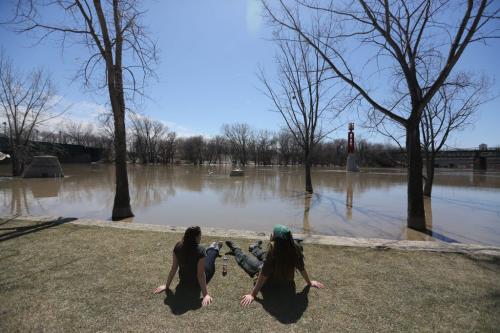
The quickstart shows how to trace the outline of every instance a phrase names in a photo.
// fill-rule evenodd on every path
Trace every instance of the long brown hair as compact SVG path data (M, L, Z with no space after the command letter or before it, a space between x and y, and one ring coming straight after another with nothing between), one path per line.
M268 255L273 259L274 267L274 274L279 277L284 278L290 275L294 270L298 263L300 259L302 254L299 247L295 243L292 236L291 232L289 232L285 238L275 238L274 236L272 240L269 244L268 251Z

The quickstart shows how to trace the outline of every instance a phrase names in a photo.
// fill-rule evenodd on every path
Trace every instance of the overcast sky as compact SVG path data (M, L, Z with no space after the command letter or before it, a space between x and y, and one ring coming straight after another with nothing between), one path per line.
M271 31L262 15L262 9L258 0L204 0L158 1L145 1L146 14L144 22L148 25L153 39L157 40L160 51L160 62L156 69L158 80L150 80L146 92L149 98L142 103L141 111L146 115L164 122L181 135L201 134L211 136L219 133L222 123L246 122L256 129L276 130L283 126L280 115L270 111L271 103L259 90L261 85L256 75L259 64L270 74L275 71L274 58L275 51L271 36ZM92 121L106 101L106 95L82 90L82 81L72 80L83 59L88 55L88 51L80 45L73 45L62 52L55 41L48 39L34 46L35 39L9 31L4 27L0 27L0 44L4 51L14 62L17 67L27 70L37 67L43 67L51 72L60 94L67 104L74 104L68 116L81 121ZM455 147L474 147L483 142L491 146L500 146L500 99L482 105L475 127L456 134L449 140L449 145ZM486 73L497 82L500 75L500 42L496 40L485 46L478 44L466 51L457 68ZM358 135L373 141L384 142L383 138L357 128ZM11 9L7 1L0 1L0 15L3 19ZM362 122L356 113L344 115L344 121ZM332 134L333 138L346 137L347 130L342 129ZM500 94L500 84L495 82L492 93Z

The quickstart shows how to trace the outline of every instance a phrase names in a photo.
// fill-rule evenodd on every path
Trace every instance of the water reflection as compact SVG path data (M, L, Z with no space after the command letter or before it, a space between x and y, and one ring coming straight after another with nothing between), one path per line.
M129 184L133 191L131 191L131 202L133 206L139 206L145 208L159 204L165 200L176 195L174 180L178 178L182 179L177 173L169 172L165 172L162 169L139 166L132 166L134 171L129 173Z
M428 197L424 197L424 201L425 217L426 229L428 230L432 230L432 220L433 222L432 213L432 199Z
M346 173L347 184L346 189L346 216L347 220L351 220L352 218L353 197L353 192L352 177L351 179L352 175L351 173Z
M425 201L427 228L433 232L429 235L406 229L406 174L398 169L380 169L364 170L356 174L349 174L341 170L318 168L313 171L314 195L304 194L304 177L302 169L293 167L276 168L270 167L248 168L244 177L229 177L229 167L182 167L129 165L129 180L132 206L136 217L130 220L139 223L154 223L172 225L184 225L197 224L217 227L268 231L275 222L290 225L295 232L329 234L356 237L372 237L394 239L439 239L500 245L500 173L437 172L433 199ZM114 194L114 167L109 165L63 165L66 177L62 179L22 179L0 178L0 215L25 214L109 218Z
M10 205L6 195L4 202L4 207L10 206L10 215L20 215L24 212L30 214L27 195L25 189L21 187L14 187L11 191Z
M311 230L309 220L309 214L311 207L311 203L313 194L308 193L304 193L304 206L303 225L303 230L304 234L309 235L311 234Z

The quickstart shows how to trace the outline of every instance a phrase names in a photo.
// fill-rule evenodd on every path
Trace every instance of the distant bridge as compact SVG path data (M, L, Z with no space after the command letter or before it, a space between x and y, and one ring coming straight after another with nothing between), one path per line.
M474 149L464 149L444 150L437 153L435 161L435 167L444 168L472 168L478 170L496 169L500 171L500 148L488 149ZM406 156L406 152L398 152L397 154L402 159ZM424 159L425 161L425 155L422 155Z
M437 154L435 163L437 167L459 167L463 166L467 167L471 167L478 170L495 169L500 169L500 149L487 149L483 150L475 149L464 149L462 150L450 150L442 151Z
M45 154L57 156L62 163L85 163L96 162L102 159L104 148L88 147L81 145L53 143L38 141L30 141L31 149L34 155L40 155ZM8 140L5 136L0 136L0 151L4 153L11 154L12 150Z

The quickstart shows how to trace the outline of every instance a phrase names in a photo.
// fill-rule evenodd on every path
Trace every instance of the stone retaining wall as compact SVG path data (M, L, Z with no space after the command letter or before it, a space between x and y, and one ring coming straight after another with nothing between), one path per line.
M391 249L451 253L480 254L500 257L500 247L474 244L448 243L437 240L433 241L424 241L392 240L372 238L356 238L336 236L320 235L313 235L293 234L304 239L304 243L336 246L359 247L381 249ZM101 227L109 227L123 229L143 231L167 232L184 233L186 226L170 226L109 221L103 220L81 218L68 223L77 225ZM255 239L260 239L264 240L269 239L269 233L258 232L245 230L225 229L220 228L202 227L203 235L222 238L222 240L234 238ZM58 219L63 217L45 216L3 216L2 219L24 220L31 221L49 221Z

